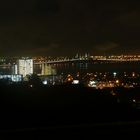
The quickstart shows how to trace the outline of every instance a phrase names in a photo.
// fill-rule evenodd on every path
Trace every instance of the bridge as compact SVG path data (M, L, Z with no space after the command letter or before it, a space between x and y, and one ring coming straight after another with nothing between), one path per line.
M34 62L34 64L51 64L60 63L71 62L85 60L83 59L64 59L60 60L49 60L45 62Z
M69 59L55 60L49 60L45 62L34 62L34 64L50 64L61 63L74 62L83 61L87 61L100 62L98 63L103 62L140 62L140 59L104 59L106 58L102 59L89 59L85 58L87 59L80 58L78 59Z
M118 62L140 62L140 59L136 58L138 59L134 58L136 59L111 59L103 58L95 59L81 58L76 58L78 59L73 58L71 59L58 59L50 60L43 62L45 61L38 62L34 62L35 65L44 64L52 64L61 63L74 62L87 61L100 62L98 63L103 62L115 62L113 63ZM10 67L13 65L11 64L0 64L0 67Z

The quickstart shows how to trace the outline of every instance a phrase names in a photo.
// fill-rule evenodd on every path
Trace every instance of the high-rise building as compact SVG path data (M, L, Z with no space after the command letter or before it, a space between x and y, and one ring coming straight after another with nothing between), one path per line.
M24 75L23 76L24 78L26 75L33 74L33 59L19 59L18 62L18 74Z

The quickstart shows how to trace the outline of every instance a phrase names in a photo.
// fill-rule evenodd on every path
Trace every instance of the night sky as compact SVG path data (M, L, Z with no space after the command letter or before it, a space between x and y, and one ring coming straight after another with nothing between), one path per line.
M16 55L27 56L41 55L52 56L64 56L68 55L69 56L76 55L76 53L82 53L86 52L95 55L122 54L136 54L140 53L140 7L139 9L140 2L134 0L130 2L121 0L114 0L110 1L102 0L25 0L21 1L17 0L5 0L0 2L0 55L12 56Z

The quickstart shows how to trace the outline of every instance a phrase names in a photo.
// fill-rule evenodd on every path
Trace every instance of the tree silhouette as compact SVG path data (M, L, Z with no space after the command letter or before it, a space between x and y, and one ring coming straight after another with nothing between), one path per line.
M33 74L29 76L29 84L34 86L38 86L41 85L41 80L37 74Z

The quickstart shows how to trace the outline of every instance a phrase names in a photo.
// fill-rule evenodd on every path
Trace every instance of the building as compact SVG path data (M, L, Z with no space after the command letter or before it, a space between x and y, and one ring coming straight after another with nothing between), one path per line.
M56 75L57 74L56 70L53 66L45 64L42 64L42 75Z
M18 66L18 71L17 69L18 73L18 74L23 75L24 78L27 74L28 75L33 74L33 59L19 59L18 62L17 66L18 64L17 68Z
M7 80L13 82L21 82L23 78L22 79L22 75L18 75L14 74L16 75L0 75L0 80Z

